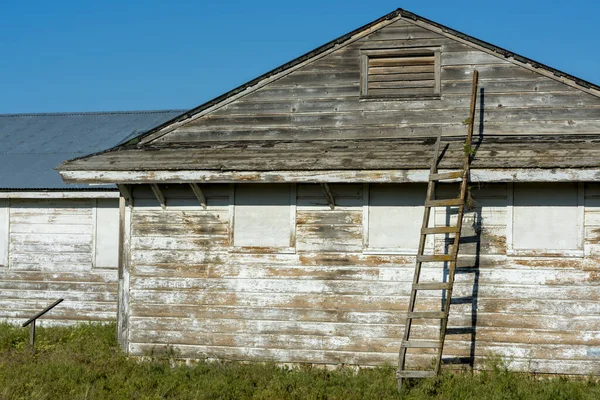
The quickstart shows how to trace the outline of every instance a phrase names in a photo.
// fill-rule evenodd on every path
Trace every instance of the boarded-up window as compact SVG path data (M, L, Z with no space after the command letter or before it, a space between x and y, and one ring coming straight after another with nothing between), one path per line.
M558 251L573 250L581 250L583 245L583 211L582 190L578 184L563 183L559 184L537 183L535 184L514 184L512 223L512 249L516 251L530 250L539 251L540 254L547 253L551 254Z
M361 97L397 97L395 98L438 96L440 92L440 53L438 48L418 48L420 49L368 50L363 50L361 56L362 58Z
M94 266L98 268L118 268L119 226L119 211L118 200L114 199L97 199L95 235L95 261Z
M294 247L295 205L295 191L293 186L286 184L240 184L235 186L234 197L233 234L233 247L257 247L287 249Z
M43 270L57 272L66 272L87 271L91 269L93 261L93 200L85 199L11 199L10 215L9 265L12 270Z
M368 251L386 251L408 253L416 253L418 247L420 230L422 223L426 190L426 186L418 184L371 184L369 190L369 201L366 220L367 233L365 246Z

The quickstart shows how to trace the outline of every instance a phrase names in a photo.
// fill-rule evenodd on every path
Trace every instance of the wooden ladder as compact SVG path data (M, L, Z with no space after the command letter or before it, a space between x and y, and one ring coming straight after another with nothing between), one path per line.
M399 354L399 367L397 373L399 391L402 390L403 378L422 378L433 377L439 374L440 369L450 307L464 211L472 152L471 147L473 133L478 79L478 70L473 72L473 85L471 97L470 116L468 123L468 131L464 146L464 161L462 170L438 173L439 155L441 143L441 134L437 139L430 171L423 219L417 256L404 333ZM434 370L405 370L408 348L431 349L436 350L436 357ZM411 332L412 322L416 319L430 319L441 320L439 335L436 340L411 339ZM439 311L415 311L417 296L418 291L445 291L445 299L443 303L443 308ZM420 282L422 263L448 263L448 276L446 282ZM431 210L436 207L457 207L457 226L437 226L429 227ZM447 254L424 254L426 239L428 235L453 234L452 246L445 246ZM461 179L459 197L450 199L436 199L436 184L441 181Z

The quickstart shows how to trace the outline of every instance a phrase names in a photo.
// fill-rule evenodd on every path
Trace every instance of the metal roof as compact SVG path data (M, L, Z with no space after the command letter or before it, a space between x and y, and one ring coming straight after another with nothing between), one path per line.
M0 190L47 189L54 190L59 189L90 188L86 185L66 185L54 168L63 161L103 150L123 143L181 114L184 110L158 110L153 111L86 112L76 113L3 114L0 115Z

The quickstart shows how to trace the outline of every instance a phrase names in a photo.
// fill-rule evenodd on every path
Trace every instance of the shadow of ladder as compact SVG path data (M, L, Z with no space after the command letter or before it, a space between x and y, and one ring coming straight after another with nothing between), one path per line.
M469 175L469 169L472 156L471 147L473 133L478 80L478 72L476 69L473 73L473 82L468 130L464 146L464 161L462 170L447 172L438 172L438 165L444 153L440 154L442 135L438 136L435 146L429 177L419 244L404 333L399 354L399 365L397 373L399 391L402 391L403 380L407 378L425 378L437 376L440 370L451 301L465 205ZM436 349L435 365L433 370L422 370L406 369L407 351L411 349ZM433 319L441 321L438 339L434 340L411 339L411 332L412 324L414 319ZM441 291L446 295L441 311L415 311L417 303L417 295L418 291ZM457 222L455 226L450 225L429 227L431 210L436 207L457 207ZM448 268L447 282L419 282L423 263L443 263L441 269L447 262ZM426 239L428 235L454 234L453 244L450 248L446 247L445 254L424 254ZM460 179L460 192L458 198L446 199L436 199L436 184L441 181L456 181Z

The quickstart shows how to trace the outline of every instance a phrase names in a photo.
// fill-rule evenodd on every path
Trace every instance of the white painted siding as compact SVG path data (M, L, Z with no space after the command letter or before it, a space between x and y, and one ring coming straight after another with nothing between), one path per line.
M201 209L191 190L164 188L168 206L162 211L149 189L134 190L135 202L131 216L131 263L129 267L126 349L140 356L147 351L175 347L183 357L339 364L377 365L397 362L414 268L414 256L395 254L371 254L363 249L363 212L365 205L364 185L331 184L337 207L331 210L319 185L303 184L297 186L297 252L275 254L258 249L247 252L232 252L228 239L231 204L227 204L228 185L206 185L209 208ZM507 231L512 192L507 184L473 186L474 207L466 215L444 359L471 360L479 368L490 353L504 357L514 369L551 373L599 374L600 336L598 258L600 254L600 188L588 184L585 199L585 257L565 257L557 254L528 257L507 254ZM440 294L427 293L418 301L423 310L440 308ZM423 281L442 280L445 272L439 267L425 266L422 271ZM435 213L436 224L454 223L457 215L440 208ZM430 335L440 327L434 322L424 322L417 327ZM446 198L457 192L450 184L439 191ZM449 240L440 234L435 243L439 251ZM431 360L425 353L417 361L426 366ZM411 233L419 236L418 226Z
M6 267L0 277L0 319L20 323L59 298L65 298L64 302L42 318L41 324L69 324L82 321L107 321L116 319L117 264L109 256L108 260L112 265L112 270L92 268L94 256L99 254L102 264L108 254L100 250L109 246L118 255L118 248L112 244L118 243L118 199L101 200L103 209L97 213L96 199L40 199L12 198L0 200L9 204L7 208L0 208L0 230L1 240L6 246L0 245L0 254L8 254ZM111 226L117 226L111 237L108 233Z
M94 222L93 217L93 200L13 200L11 204L10 221L10 270L84 271L90 270L92 265L92 246Z

